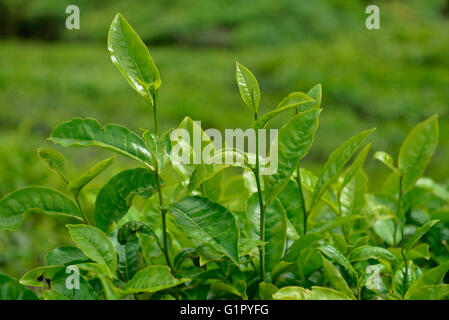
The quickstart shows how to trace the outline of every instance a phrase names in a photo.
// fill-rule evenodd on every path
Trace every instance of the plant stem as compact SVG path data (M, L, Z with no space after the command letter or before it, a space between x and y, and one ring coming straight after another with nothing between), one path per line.
M91 225L91 224L88 219L87 216L82 207L79 200L79 194L74 195L75 201L80 210L85 224L90 225Z
M300 199L302 203L303 223L303 235L305 236L307 232L308 213L306 209L306 204L302 184L300 170L300 164L299 161L296 169L297 173L296 182L298 187ZM295 115L299 114L299 110L297 106L295 109Z
M159 137L159 129L157 113L157 97L155 92L152 92L151 95L152 95L153 105L154 124L154 126L155 132L157 137Z
M260 176L259 151L259 140L258 133L256 130L256 167L254 171L256 182L258 193L259 204L260 212L260 241L265 242L265 209L264 207L262 193L260 181ZM265 282L265 247L263 243L259 248L260 258L260 274L261 282ZM257 122L257 111L255 114L255 119Z
M161 214L162 225L163 237L163 252L165 256L167 264L173 272L173 269L169 255L168 238L166 222L166 217L167 211L165 208L163 200L162 189L161 185L159 172L158 159L154 159L155 161L155 173L157 184L159 199ZM153 110L154 122L155 132L158 139L159 137L159 130L157 112L157 96L155 92L151 92L153 103Z
M307 213L305 199L302 184L300 170L299 162L296 170L297 173L296 180L297 185L300 199L302 203L303 224L303 235L305 236L307 232L307 225L308 215Z
M408 270L408 264L405 250L404 245L405 241L404 240L404 236L405 220L404 223L404 228L401 227L403 226L399 226L401 229L401 253L404 263L404 271L405 271L403 275L403 288L402 297L404 298L407 290ZM399 190L397 206L397 223L395 224L394 233L394 242L396 245L396 236L398 225L402 224L401 223L402 198L403 194L402 186L403 178L402 173L399 177Z
M394 225L394 229L393 240L394 245L398 244L397 243L397 230L399 223L400 225L400 220L402 201L402 183L403 177L401 176L403 175L399 176L399 190L397 206L396 215L397 213L397 221Z

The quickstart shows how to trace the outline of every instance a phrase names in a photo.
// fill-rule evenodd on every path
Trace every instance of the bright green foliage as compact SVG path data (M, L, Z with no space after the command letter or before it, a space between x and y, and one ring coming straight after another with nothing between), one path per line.
M51 169L55 172L67 183L68 181L68 173L67 164L66 160L63 155L56 151L56 150L48 148L39 148L38 147L37 152L40 158L46 161Z
M12 230L17 229L21 225L27 214L35 213L41 213L51 215L67 216L81 220L82 218L79 208L77 206L70 198L59 191L53 189L41 187L25 187L7 195L7 196L0 200L0 229L8 229Z
M278 152L278 169L276 173L264 177L264 182L266 191L265 196L266 205L270 204L284 188L298 163L308 152L312 144L315 132L318 126L318 118L321 111L317 109L313 109L296 115L279 130L278 137L279 141L278 146L274 145L270 151L272 153Z
M237 62L236 63L236 79L240 93L241 97L244 102L253 113L257 113L258 111L260 100L260 91L258 83L256 79L252 73L244 66Z
M429 119L421 123L415 127L405 140L400 150L398 166L400 171L403 176L403 190L408 191L416 182L423 173L435 150L438 142L438 120L437 116L434 116Z
M156 191L156 179L154 173L150 170L143 168L136 168L123 171L112 178L99 192L95 204L95 215L94 215L96 226L102 230L107 230L111 223L120 220L128 211L132 204L133 195L139 195L146 198L150 197Z
M162 266L154 265L141 270L127 283L124 289L125 293L155 292L176 286L188 280L189 279L174 279L170 273L170 269L166 266Z
M37 300L38 298L33 292L24 286L20 284L18 280L3 274L0 274L0 300Z
M112 243L102 231L94 227L86 225L68 225L69 232L76 246L88 257L99 264L109 278L115 278L115 273L117 266L117 259L115 250Z
M255 77L247 68L237 63L236 78L241 97L255 117L251 125L254 129L264 129L275 116L287 110L292 114L278 132L278 143L271 146L270 153L278 155L278 170L272 174L261 176L268 164L254 154L225 147L217 152L216 157L232 154L244 163L217 165L203 162L200 156L203 150L215 151L212 141L189 116L177 127L202 138L199 146L186 138L171 142L171 129L159 134L156 109L161 77L144 43L119 13L113 20L108 37L108 45L112 60L134 89L152 105L155 124L154 130L142 129L141 136L120 125L110 124L102 127L97 120L75 118L54 128L49 140L64 146L98 146L136 161L141 167L116 172L96 193L84 187L113 164L113 157L102 161L75 179L69 177L65 158L55 150L39 148L38 153L64 181L67 193L44 187L26 187L10 193L0 200L0 229L18 229L27 215L37 212L52 216L60 216L73 223L66 225L75 246L58 246L46 254L44 266L37 267L24 274L19 281L0 273L0 299L208 299L292 299L305 300L328 299L334 300L373 299L446 299L449 295L449 284L444 282L449 266L449 247L445 238L449 229L449 193L445 185L422 176L436 148L438 137L438 118L434 116L418 125L404 141L397 160L385 152L377 151L374 157L392 170L380 194L370 192L364 166L370 157L371 143L362 146L373 130L357 133L331 153L317 176L300 162L311 150L321 111L322 89L318 84L305 93L295 91L282 100L277 107L259 117L260 89ZM175 163L173 152L181 147L194 152L189 163ZM70 268L78 268L80 289L70 289L65 285ZM37 295L25 286L38 287Z
M98 121L89 118L85 119L76 118L63 123L54 129L49 139L51 141L66 146L97 146L120 154L148 165L152 163L151 153L147 150L143 139L125 127L119 125L111 124L101 127Z
M151 98L150 94L155 92L161 85L160 75L151 57L147 48L136 32L132 28L119 12L112 22L108 35L108 47L112 61L117 67L133 88L142 96Z
M174 205L171 210L176 222L186 233L202 243L207 243L226 255L237 264L239 260L238 253L238 240L239 236L236 222L234 216L224 207L205 198L196 196L194 197L186 197Z
M68 185L68 189L75 195L78 195L84 187L96 177L109 167L113 162L114 158L109 158L102 161L95 165L75 180L71 181Z

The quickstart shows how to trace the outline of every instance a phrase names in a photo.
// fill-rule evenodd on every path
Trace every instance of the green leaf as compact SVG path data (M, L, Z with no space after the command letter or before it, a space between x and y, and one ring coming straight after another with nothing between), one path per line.
M349 287L347 283L342 276L336 267L329 261L326 258L322 257L323 263L323 267L326 275L330 283L335 289L344 293L350 297L354 299L355 299L355 297L352 291Z
M9 194L0 200L0 229L15 230L20 227L27 214L36 212L49 215L64 216L75 218L82 221L82 215L77 205L68 197L64 194L54 189L43 187L25 187Z
M211 178L202 183L202 190L204 191L204 195L211 200L216 202L220 199L222 195L223 183L224 174L223 171L220 171Z
M66 268L64 268L54 275L50 282L51 284L51 291L56 292L60 297L64 297L64 299L75 300L97 300L99 299L96 292L86 280L80 275L79 278L79 288L73 287L73 289L68 289L67 282L68 278L72 272L67 272Z
M338 174L360 146L369 134L375 130L371 129L359 133L350 138L333 152L332 152L320 173L318 180L315 187L311 208L313 208L318 202L326 190L330 183L332 183Z
M399 175L399 171L398 170L394 165L394 161L393 157L389 154L385 152L381 151L377 151L374 155L374 159L381 161L383 163L395 173L398 175Z
M270 154L278 154L278 166L277 170L273 175L264 175L265 195L265 205L268 206L278 195L287 184L293 172L296 168L299 161L308 153L313 141L315 132L318 126L318 120L321 110L314 109L296 115L287 122L278 132L278 144L274 143L270 149Z
M261 282L259 285L259 296L261 300L273 300L273 294L275 294L278 290L278 288L274 285L270 283Z
M406 244L405 249L407 251L408 251L416 244L418 240L428 232L435 224L439 222L439 220L431 220L429 221L428 221L418 228L417 229L413 235Z
M278 197L281 203L284 208L288 218L291 223L294 227L297 233L301 235L303 234L304 221L303 220L303 209L305 205L301 200L301 198L299 195L299 190L297 184L293 180L289 180L289 181L285 188L281 192Z
M257 113L260 101L260 91L258 83L252 72L242 65L236 61L236 79L240 93L241 97L244 102L253 113Z
M80 177L70 182L68 186L69 191L76 195L78 195L84 187L111 165L115 158L111 157L100 162L81 175Z
M33 291L30 290L26 287L20 284L18 280L15 279L4 274L0 273L0 300L38 300L38 298Z
M360 214L365 204L365 195L367 188L367 176L363 170L359 169L355 176L343 189L340 196L340 201L341 215L346 216L352 216Z
M176 255L173 265L175 270L178 271L181 267L183 263L189 259L191 259L198 258L198 254L194 248L184 248Z
M438 117L435 115L419 124L413 129L402 144L399 155L399 169L403 177L402 187L404 192L405 192L412 188L418 179L421 177L435 150L438 142Z
M109 124L102 127L97 120L90 118L83 119L79 118L75 118L70 121L64 122L55 128L49 138L50 141L65 146L95 146L109 150L140 162L150 167L153 163L151 154L146 148L144 140L135 133L123 126L115 124Z
M222 197L220 197L219 203L223 205L230 211L233 213L244 212L248 209L246 207L248 198L250 197L250 192L246 186L244 178L240 175L236 175L227 180L224 186Z
M214 281L211 285L210 290L220 296L224 294L229 294L237 296L245 300L247 300L246 293L242 294L235 286L239 283L235 282L234 281L233 285L228 284L220 280L218 281Z
M126 244L122 245L116 242L115 248L118 256L118 260L117 269L119 274L123 281L128 281L136 274L138 266L138 253L140 249L140 244L136 241L134 242L127 242Z
M99 264L99 265L109 278L114 278L117 267L117 254L111 241L104 232L94 227L86 225L67 225L72 239L76 245L86 256Z
M299 112L315 108L319 108L321 107L322 97L322 88L321 84L317 84L308 91L307 94L310 97L315 100L312 102L301 105Z
M254 121L251 126L252 128L257 130L260 129L265 128L268 123L272 119L277 115L287 110L301 106L303 104L313 102L311 101L315 101L304 93L300 92L296 92L291 94L287 97L279 104L277 108L265 114L257 120Z
M23 275L19 281L22 285L29 286L37 287L48 288L51 283L50 282L58 272L65 269L65 267L60 265L55 266L48 266L38 267L28 271Z
M201 243L209 244L219 251L223 253L231 259L234 263L239 264L238 250L239 232L235 218L226 208L205 198L197 196L188 196L183 199L172 206L170 210L174 217L177 225L182 228L187 235L194 238Z
M408 300L441 300L445 298L449 295L449 284L443 284L439 285L435 285L425 286L421 287L405 298Z
M386 249L380 247L370 246L367 245L356 248L349 254L348 259L350 262L361 261L371 259L386 259L395 263L397 263L397 259L391 252Z
M145 140L146 146L151 153L153 158L153 163L157 163L159 169L161 171L170 155L172 148L170 137L171 130L163 133L158 137L154 134L147 130L145 130L142 135Z
M45 260L48 266L53 266L60 265L65 266L78 264L92 262L81 250L75 247L71 246L61 246L56 248L51 251L45 256Z
M340 189L343 189L359 172L365 162L366 159L371 147L371 143L368 143L357 156L353 162L345 171L342 175L343 179L341 180L343 180L340 185Z
M108 49L110 53L112 61L134 89L142 96L152 98L150 93L155 93L161 84L159 72L147 48L136 32L132 28L119 12L112 21L108 35Z
M128 211L132 204L132 200L135 195L139 195L145 198L150 197L153 193L157 191L157 180L154 173L151 170L143 168L136 168L123 171L118 174L109 180L98 193L95 205L95 212L94 216L97 227L104 231L113 223L121 219Z
M288 286L281 289L274 294L273 297L276 300L352 300L347 295L339 291L334 290L329 288L313 286L311 290L300 287L292 286Z
M449 261L446 261L438 266L429 270L425 272L411 285L406 293L406 298L411 297L414 293L419 291L423 287L440 284L443 280L445 276L449 269Z
M364 216L358 215L353 215L349 216L346 216L337 218L337 219L325 222L324 224L316 227L310 230L310 232L321 233L321 234L336 228L340 226L342 226L348 223L355 221L355 220L364 219Z
M301 254L303 252L311 247L317 242L323 238L319 235L314 233L309 233L301 237L292 244L288 250L286 255L283 259L288 262L293 262L297 261Z
M38 148L37 151L39 157L47 162L50 168L60 176L64 180L67 184L69 180L68 175L67 163L65 158L62 154L55 150L50 148Z
M318 248L324 255L333 260L339 264L347 270L347 272L353 275L357 275L354 269L348 260L334 247L330 245L326 244L322 245Z
M145 268L136 273L132 279L128 282L124 288L124 293L135 293L146 292L151 293L159 291L173 287L183 283L189 279L175 279L170 273L170 269L166 266L153 265Z
M265 242L267 243L265 246L265 267L267 272L270 272L281 259L284 252L285 245L287 234L287 217L284 209L279 200L276 199L272 204L265 209ZM248 201L247 212L249 228L248 233L249 237L255 239L260 239L260 208L258 200L258 194L254 193Z
M404 282L405 266L401 266L401 268L396 270L395 275L394 273L393 281L392 285L394 294L398 296L403 296L404 288ZM407 275L406 288L409 288L411 285L416 279L416 269L413 263L413 261L408 261Z
M129 242L135 241L137 238L137 233L140 233L150 237L153 237L157 239L155 232L146 224L139 221L129 221L120 227L117 237L118 242L123 245Z

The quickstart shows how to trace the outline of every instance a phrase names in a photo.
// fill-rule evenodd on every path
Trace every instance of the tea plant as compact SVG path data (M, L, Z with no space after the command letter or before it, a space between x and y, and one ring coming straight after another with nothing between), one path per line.
M372 146L363 144L374 129L355 134L332 153L317 176L301 166L301 161L311 148L321 112L322 88L319 84L308 91L290 93L273 111L259 115L260 91L256 78L245 66L236 63L236 80L243 101L254 118L251 127L257 130L265 128L274 117L283 112L291 112L292 116L278 131L278 145L272 144L271 152L278 152L278 170L272 175L262 175L261 171L268 166L266 159L256 155L225 147L216 151L211 139L203 131L200 151L207 148L220 156L227 154L247 160L235 164L179 163L173 160L174 149L192 150L192 159L200 157L189 139L170 140L171 129L161 133L158 122L158 98L161 81L159 72L145 45L123 17L119 13L113 20L108 37L108 47L113 62L135 91L144 98L153 112L154 130L143 129L141 136L118 124L101 125L97 120L76 118L56 126L48 140L66 147L100 147L136 161L139 167L122 171L110 179L98 192L92 209L81 197L84 187L113 164L113 158L105 159L80 176L71 178L65 157L53 149L40 148L37 153L66 184L65 192L46 187L25 187L9 194L0 201L0 229L17 230L28 215L37 213L74 219L66 226L75 246L58 246L45 256L46 265L30 270L19 281L0 273L0 292L3 299L211 299L225 298L246 299L443 299L449 295L449 285L443 282L449 266L444 238L447 233L449 191L446 187L422 176L437 146L438 123L436 115L416 126L403 143L397 161L386 152L375 152L374 157L392 170L381 193L368 193L367 180L363 167ZM187 116L178 126L192 134L202 129ZM238 166L242 173L234 176L224 185L224 171L231 166ZM432 246L423 241L433 229L438 231L430 239ZM144 199L144 206L132 204L135 197ZM255 164L248 160L255 157Z

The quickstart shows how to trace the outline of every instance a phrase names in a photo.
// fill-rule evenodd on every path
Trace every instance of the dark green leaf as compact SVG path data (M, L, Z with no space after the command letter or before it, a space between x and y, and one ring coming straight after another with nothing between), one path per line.
M121 219L128 211L131 206L134 195L139 195L146 198L150 197L153 193L157 191L157 182L155 174L151 170L143 168L136 168L123 171L112 178L103 187L98 194L95 205L95 218L96 226L102 230L107 230L112 223Z
M287 219L285 211L280 202L276 199L272 204L265 209L265 242L267 243L265 246L265 267L267 272L270 272L281 259L284 251L287 233ZM248 232L250 237L254 239L259 239L260 235L260 208L258 200L258 194L254 193L248 201L247 212L249 228Z
M42 187L25 187L9 194L0 200L0 229L14 230L20 227L27 214L35 212L52 215L72 217L82 221L82 215L77 205L68 197L64 194L54 189Z
M199 242L209 244L219 251L223 253L227 256L235 263L239 264L238 249L239 232L235 218L226 208L205 198L197 196L188 196L183 199L172 206L170 210L176 220L176 224L182 228L187 235L194 238Z
M153 230L146 224L139 221L129 221L120 227L117 237L118 242L123 245L129 242L135 241L137 238L137 233L140 233L150 237L153 237L157 239L157 237Z
M0 300L38 300L38 298L33 291L30 290L26 287L20 284L18 280L15 279L4 274L0 273Z
M51 251L45 256L45 260L48 266L52 266L61 265L65 266L79 264L83 263L92 262L81 250L76 247L70 246L61 246L56 248Z
M386 259L393 262L397 263L397 259L396 258L391 252L386 249L380 247L370 246L362 246L353 250L350 254L348 258L349 261L353 262L357 261L361 261L371 259Z
M66 146L97 146L114 152L138 161L146 165L153 165L151 153L147 150L143 139L133 132L123 126L115 124L109 124L103 127L100 124L97 120L89 118L83 119L79 118L75 118L69 121L64 122L55 128L49 138L50 141Z
M298 163L308 152L313 142L315 132L318 126L318 120L321 110L314 109L296 115L285 124L278 132L278 144L274 143L270 149L270 154L277 154L278 158L278 167L276 173L264 176L265 194L265 205L268 206L278 195L287 184Z

